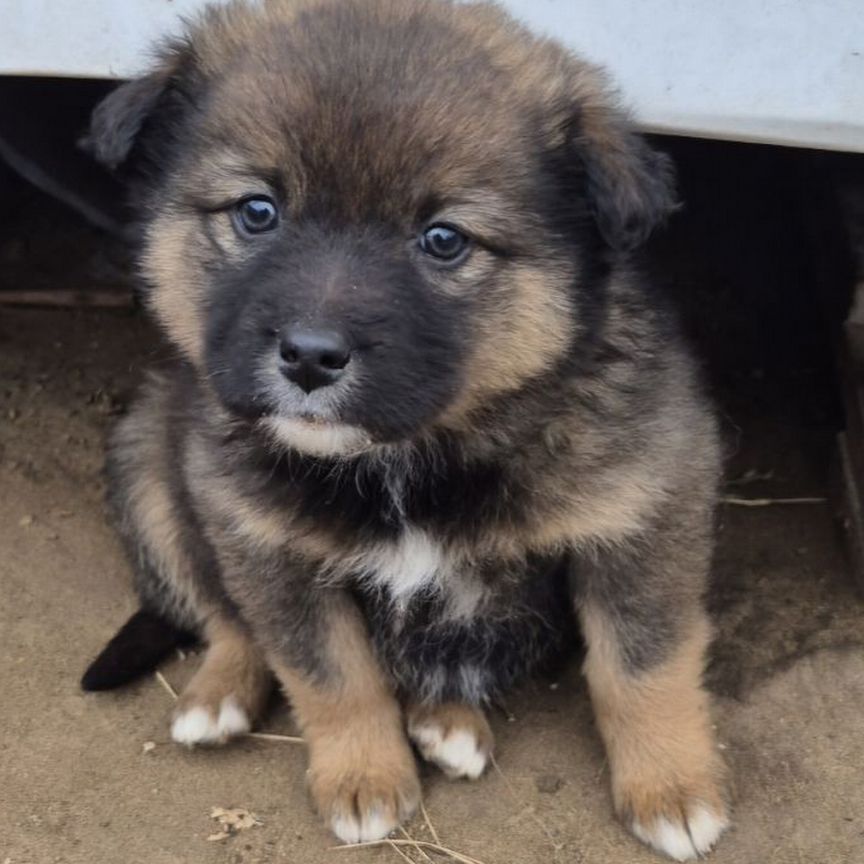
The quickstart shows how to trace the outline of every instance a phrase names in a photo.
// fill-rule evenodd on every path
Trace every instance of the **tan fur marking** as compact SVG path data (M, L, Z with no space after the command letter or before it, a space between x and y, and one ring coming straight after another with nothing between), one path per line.
M206 498L213 512L228 533L259 549L267 551L281 549L291 538L293 550L294 533L291 529L290 515L273 508L268 508L242 494L229 484L205 473L207 464L201 461L207 457L202 441L193 438L188 449L190 464L203 467L196 477L196 482Z
M172 497L162 479L154 472L141 476L130 490L130 498L141 533L142 538L154 555L158 555L160 572L171 575L171 580L179 589L179 595L189 598L189 607L197 609L202 605L196 596L195 584L190 573L190 566L178 542L178 536L182 527L175 514Z
M656 670L635 676L623 669L616 638L602 613L588 605L580 614L588 647L585 668L598 725L606 746L611 769L614 805L623 820L649 826L661 817L679 825L693 806L704 805L718 817L725 818L724 767L716 748L711 727L708 698L700 683L709 631L705 618L700 616L671 658Z
M420 790L416 765L403 729L401 711L375 659L360 614L345 602L331 617L327 656L333 666L333 680L317 683L273 657L271 663L290 700L309 748L310 760L308 776L311 794L319 812L334 827L339 821L350 820L360 824L370 813L393 827L411 815L419 802Z
M300 525L294 512L289 508L270 508L242 493L218 475L212 475L209 464L210 458L206 443L197 436L191 436L187 452L196 489L207 501L222 530L244 542L264 551L274 551L290 545L290 553L318 562L335 556L339 551L338 539L330 532L315 529L313 525Z
M516 390L532 377L546 370L566 349L572 336L571 309L566 287L570 274L546 264L542 267L515 263L508 266L507 280L509 284L507 296L493 308L489 308L477 323L472 357L465 361L471 372L460 395L441 420L442 425L449 425L493 395Z
M200 366L203 356L203 324L201 318L204 296L200 263L193 252L202 246L197 227L191 217L182 217L175 212L156 218L148 228L145 248L142 259L143 274L152 287L148 302L159 323L193 363Z
M194 620L200 620L212 611L210 605L202 595L194 566L181 540L184 527L178 514L170 486L171 467L168 462L164 440L164 429L159 421L167 409L155 375L151 386L145 390L145 397L118 426L114 434L113 448L126 454L118 469L126 476L129 517L134 520L142 543L147 549L159 579L172 587L172 594L180 604L183 614Z
M574 542L609 543L637 534L644 526L645 520L667 493L653 466L635 465L629 470L624 466L617 466L615 470L591 480L590 489L572 489L566 506L557 511L541 512L532 527L531 542L538 548L557 548L567 538Z

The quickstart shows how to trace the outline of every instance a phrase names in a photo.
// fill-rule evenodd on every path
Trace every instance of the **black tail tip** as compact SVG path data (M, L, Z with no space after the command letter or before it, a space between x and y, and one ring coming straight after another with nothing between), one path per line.
M178 627L160 615L143 609L132 615L89 666L81 679L81 688L88 692L104 691L120 687L152 671L177 647L194 644L197 640L194 634Z

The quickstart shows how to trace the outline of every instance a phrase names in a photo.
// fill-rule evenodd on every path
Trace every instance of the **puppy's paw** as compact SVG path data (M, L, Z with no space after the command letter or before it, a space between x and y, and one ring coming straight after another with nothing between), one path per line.
M386 747L383 741L367 749L336 743L312 755L309 773L310 790L317 809L337 837L346 844L381 840L414 814L420 800L420 786L415 762L406 741L401 740Z
M420 799L420 788L417 776L385 777L370 774L364 777L342 780L330 806L324 811L330 828L343 843L357 843L379 840L386 837L402 823L410 818L416 810ZM325 795L330 796L329 790Z
M635 836L647 845L677 861L687 861L702 857L711 850L722 833L729 826L729 820L724 809L718 810L699 801L691 801L682 805L676 813L669 815L656 815L632 819L630 827Z
M252 724L249 714L233 694L225 697L215 704L184 698L175 712L171 727L171 737L175 742L189 746L222 744L232 738L249 732Z
M461 778L478 779L485 769L492 751L494 738L486 718L480 710L472 706L456 703L447 703L433 706L414 706L408 712L408 732L424 759L437 765L451 779Z
M633 783L619 790L619 813L634 835L645 844L677 861L687 861L702 857L712 849L722 833L729 825L728 811L721 791L722 785L709 777L681 785L662 780L653 785Z

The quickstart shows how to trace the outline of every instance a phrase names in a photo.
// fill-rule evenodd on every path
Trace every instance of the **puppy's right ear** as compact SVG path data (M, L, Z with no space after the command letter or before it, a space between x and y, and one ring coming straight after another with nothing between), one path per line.
M190 53L186 48L173 46L162 56L159 66L149 74L121 85L111 92L93 111L89 131L79 143L98 161L113 171L126 163L146 125L158 115L174 113L171 109L172 104L176 104L177 88L182 71L189 65Z
M89 132L82 141L82 145L100 162L110 169L115 170L126 161L146 120L156 110L169 81L163 73L153 73L142 78L123 84L109 94L95 109L92 115Z

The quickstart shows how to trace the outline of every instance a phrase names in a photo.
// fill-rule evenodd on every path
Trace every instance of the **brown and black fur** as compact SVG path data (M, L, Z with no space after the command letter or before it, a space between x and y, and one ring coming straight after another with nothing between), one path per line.
M420 790L404 721L467 729L487 754L492 738L479 707L554 652L580 622L587 644L586 673L610 760L615 807L637 834L677 858L706 851L725 822L722 778L700 680L709 630L702 606L719 464L715 426L672 316L637 271L631 253L674 206L669 164L636 135L611 100L602 74L552 42L533 37L492 5L428 0L271 0L258 9L241 1L210 9L167 49L154 73L117 89L95 113L89 146L101 161L125 171L136 185L143 232L141 264L147 304L181 359L152 379L113 437L109 455L111 499L132 556L144 609L208 640L208 655L179 706L217 713L227 696L254 722L274 673L290 697L310 747L310 785L317 807L344 839L370 839L392 828L415 808ZM278 374L280 333L293 326L337 328L352 346L346 377L305 397ZM416 238L432 222L452 224L470 239L467 256L445 265L421 251ZM266 234L247 236L237 227L236 202L266 194L278 205L279 225ZM657 840L665 825L678 840Z

